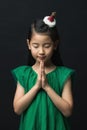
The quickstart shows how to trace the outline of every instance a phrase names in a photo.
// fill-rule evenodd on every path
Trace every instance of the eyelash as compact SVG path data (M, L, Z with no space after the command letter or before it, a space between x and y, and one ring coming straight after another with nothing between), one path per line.
M38 46L33 46L34 48L38 48Z
M43 47L48 48L50 47L50 45L46 45ZM34 48L38 48L40 46L33 46Z
M47 45L46 47L45 45L45 48L49 48L50 46L51 45Z

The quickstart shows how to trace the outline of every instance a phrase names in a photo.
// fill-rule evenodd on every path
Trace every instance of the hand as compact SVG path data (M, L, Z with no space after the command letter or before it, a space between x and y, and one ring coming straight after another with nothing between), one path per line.
M45 89L48 85L48 84L45 72L44 62L42 60L40 63L40 67L38 71L38 75L36 84L39 89L41 88L45 90Z
M42 68L40 63L40 67L37 73L38 75L36 84L38 88L41 88L42 86L42 79L41 68Z
M46 79L45 69L44 62L42 61L40 62L41 72L41 77L42 87L44 90L47 85L48 87L47 77Z

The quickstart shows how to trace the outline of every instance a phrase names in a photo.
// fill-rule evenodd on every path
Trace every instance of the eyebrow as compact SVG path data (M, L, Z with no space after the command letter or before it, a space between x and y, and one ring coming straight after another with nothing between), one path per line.
M40 43L31 43L37 45Z
M46 43L43 44L52 44L48 42Z
M43 45L49 45L53 43L48 42L46 43L43 43ZM39 45L41 43L34 43L36 42L32 43L34 45Z

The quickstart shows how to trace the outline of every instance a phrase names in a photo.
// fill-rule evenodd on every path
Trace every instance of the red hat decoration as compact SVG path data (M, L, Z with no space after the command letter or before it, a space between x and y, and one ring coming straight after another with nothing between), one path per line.
M55 18L56 12L52 12L51 16L45 16L43 20L45 24L46 24L50 27L54 27L56 25L56 21Z

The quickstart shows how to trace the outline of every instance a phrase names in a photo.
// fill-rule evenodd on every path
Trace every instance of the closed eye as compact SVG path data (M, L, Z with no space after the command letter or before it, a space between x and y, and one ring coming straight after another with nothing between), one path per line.
M48 43L47 43L43 44L44 49L45 48L47 48L51 47L52 44ZM34 43L32 45L34 48L38 48L40 45L38 43Z
M44 44L44 47L47 48L51 47L51 44Z
M32 44L34 48L38 48L40 46L36 43L34 43Z

